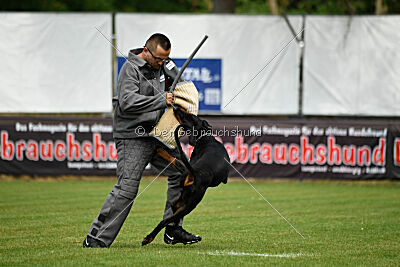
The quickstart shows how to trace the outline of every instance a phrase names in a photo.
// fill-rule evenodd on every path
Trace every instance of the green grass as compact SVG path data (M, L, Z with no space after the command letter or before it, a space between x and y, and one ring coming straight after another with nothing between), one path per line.
M141 247L141 241L161 219L165 200L166 181L156 181L136 201L131 212L115 242L109 249L82 249L82 242L92 221L97 214L114 182L112 178L108 181L0 181L0 265L38 264L43 265L120 265L173 266L190 265L198 266L223 265L335 265L358 265L377 266L400 265L400 184L387 182L382 183L360 182L303 182L273 181L253 182L256 188L305 236L305 241L246 183L236 181L209 190L197 209L185 218L185 228L190 232L202 235L204 241L193 245L165 245L162 240L163 234L159 234L154 242L145 247ZM294 258L265 257L252 255L208 255L217 251L222 253L303 254ZM147 179L142 181L141 190L151 181Z

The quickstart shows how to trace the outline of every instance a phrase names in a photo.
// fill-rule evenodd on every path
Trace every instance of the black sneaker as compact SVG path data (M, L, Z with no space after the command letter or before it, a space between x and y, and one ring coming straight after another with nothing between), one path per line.
M87 236L83 242L83 247L86 248L86 247L93 248L107 248L107 245L103 242L99 240L93 238L89 236Z
M178 243L189 244L193 244L198 242L202 240L201 236L195 235L189 233L180 226L176 227L177 226L167 226L165 231L164 238L164 242L167 244L173 244L173 245Z

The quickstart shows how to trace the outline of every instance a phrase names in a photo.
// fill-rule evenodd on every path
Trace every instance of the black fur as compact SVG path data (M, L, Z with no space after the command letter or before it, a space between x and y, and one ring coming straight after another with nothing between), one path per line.
M221 182L226 184L229 172L229 156L224 146L211 135L211 127L207 121L203 120L196 116L185 112L179 108L174 108L175 115L181 123L175 131L175 139L183 162L189 173L189 177L183 177L182 183L183 191L179 200L173 204L173 208L174 214L170 217L162 220L152 232L143 239L142 246L151 243L159 232L167 225L172 222L178 224L181 218L190 213L198 204L202 199L208 187L213 187L218 186ZM189 162L181 148L178 133L182 127L189 134L189 143L194 146L194 149Z

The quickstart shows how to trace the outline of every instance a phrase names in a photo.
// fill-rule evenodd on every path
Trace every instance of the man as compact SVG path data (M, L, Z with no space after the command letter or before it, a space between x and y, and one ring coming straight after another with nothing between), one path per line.
M155 138L147 136L159 120L167 105L172 105L174 101L174 95L167 90L166 81L171 81L174 77L166 76L166 74L172 75L177 72L171 71L171 64L165 64L169 59L172 44L164 34L155 33L147 40L144 48L131 50L127 60L121 69L118 81L118 95L113 98L114 113L113 128L113 135L116 145L118 158L117 165L117 172L118 182L113 188L107 197L98 215L93 222L83 243L83 247L108 247L112 244L124 222L131 208L137 193L142 173L149 162L160 170L164 170L163 174L168 176L167 200L164 215L164 219L172 214L171 204L178 199L182 191L180 184L182 177L186 177L186 170L180 161L169 162L161 144ZM168 226L165 231L164 240L167 244L183 243L188 244L199 242L202 237L188 233L183 229L180 222ZM175 151L174 157L178 158L179 154Z

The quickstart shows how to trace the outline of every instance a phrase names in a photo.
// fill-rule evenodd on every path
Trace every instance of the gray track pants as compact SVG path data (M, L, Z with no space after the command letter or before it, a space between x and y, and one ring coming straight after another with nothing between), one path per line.
M98 215L93 222L89 230L88 235L94 238L102 241L109 246L112 244L130 211L134 200L138 192L139 185L143 171L149 162L160 171L167 167L162 174L168 176L168 181L167 200L163 218L173 214L171 207L171 203L175 202L180 197L182 190L179 183L183 176L186 176L186 170L180 162L176 161L168 166L169 161L156 152L160 147L158 142L153 138L137 138L135 139L122 139L116 140L116 146L118 155L117 170L118 183L114 185L111 191L108 195ZM177 154L172 155L179 158Z

